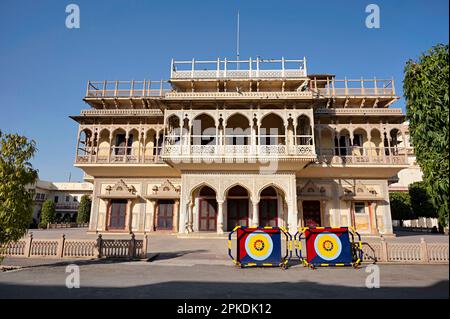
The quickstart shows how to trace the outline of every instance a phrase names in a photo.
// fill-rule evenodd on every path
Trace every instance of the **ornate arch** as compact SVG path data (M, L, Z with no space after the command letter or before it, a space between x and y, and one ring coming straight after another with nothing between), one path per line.
M231 189L236 186L239 186L245 189L248 193L249 198L252 198L252 193L249 187L240 182L236 182L232 184L225 187L223 194L223 198L226 198L229 191Z
M261 196L261 192L265 189L269 187L273 187L274 188L278 191L280 191L285 198L285 199L287 198L289 193L288 192L284 187L275 182L270 182L263 184L263 186L259 187L259 189L257 193L257 199L259 203Z

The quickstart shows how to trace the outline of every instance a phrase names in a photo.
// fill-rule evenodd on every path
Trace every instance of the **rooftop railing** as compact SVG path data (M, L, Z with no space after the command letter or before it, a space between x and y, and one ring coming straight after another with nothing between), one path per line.
M371 79L366 79L362 78L357 80L349 79L338 80L333 77L325 79L312 78L310 84L310 89L319 96L329 97L334 96L395 96L395 90L394 79L379 79L375 78Z
M148 80L138 81L106 81L88 81L87 88L86 97L115 97L119 98L132 97L162 97L167 92L171 90L171 87L168 81L152 81Z
M254 59L250 58L247 60L234 60L220 59L209 61L198 60L193 59L189 61L178 61L172 60L171 67L171 79L209 79L232 78L298 78L307 76L306 58L300 59L263 59L259 58Z

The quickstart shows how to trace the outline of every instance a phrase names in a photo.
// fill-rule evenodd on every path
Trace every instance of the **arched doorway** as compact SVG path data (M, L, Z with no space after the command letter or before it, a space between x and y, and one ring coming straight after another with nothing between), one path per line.
M321 210L320 201L316 200L306 200L302 202L302 209L303 213L304 225L307 227L319 227L322 225L321 214Z
M272 187L270 186L263 189L260 195L259 210L259 226L264 227L269 226L274 227L278 227L278 200L277 191Z
M208 231L215 232L217 229L217 205L216 194L214 190L207 186L201 188L199 195L199 209L198 213L199 217L199 231Z
M249 220L249 194L247 190L243 187L238 185L233 187L228 191L227 196L227 230L229 231L233 230L237 226L248 226Z

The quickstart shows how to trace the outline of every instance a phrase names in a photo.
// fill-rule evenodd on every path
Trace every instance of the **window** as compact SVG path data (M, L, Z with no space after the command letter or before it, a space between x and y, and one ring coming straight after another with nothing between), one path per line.
M355 146L362 147L363 145L363 138L362 134L355 134L354 137L353 144L354 142L353 146Z
M363 202L355 202L354 204L355 214L364 214L365 212L365 203Z
M54 202L57 203L58 203L59 199L59 197L57 196L54 197Z
M69 202L70 200L70 196L66 196L65 199L66 202Z
M46 195L43 193L36 193L35 199L38 200L45 200Z
M75 196L74 195L73 202L78 202L78 198L79 197Z

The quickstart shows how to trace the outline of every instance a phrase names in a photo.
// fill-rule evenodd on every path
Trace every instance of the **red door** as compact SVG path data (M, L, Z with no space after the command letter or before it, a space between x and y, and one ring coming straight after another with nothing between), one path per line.
M227 228L230 232L232 230L237 226L248 226L249 213L248 206L248 199L227 199Z
M320 202L318 201L303 201L303 215L304 223L305 227L316 227L321 226L321 219Z
M173 211L174 201L172 200L162 200L158 201L158 214L157 229L160 230L172 230L173 228Z
M264 227L269 226L273 227L277 227L278 225L278 218L277 203L278 205L277 199L261 199L260 203L259 204L259 226Z
M117 230L123 230L125 229L126 221L126 216L127 200L112 200L111 202L110 209L109 222L108 229Z
M199 201L199 231L216 231L217 229L217 201L214 199L207 199L201 198Z

